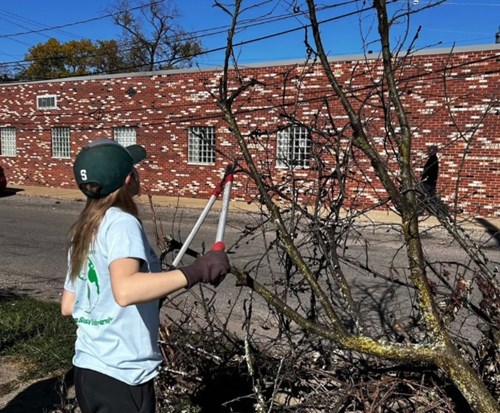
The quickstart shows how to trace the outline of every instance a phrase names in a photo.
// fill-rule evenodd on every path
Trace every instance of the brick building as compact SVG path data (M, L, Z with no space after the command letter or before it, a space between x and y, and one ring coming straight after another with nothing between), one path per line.
M0 159L11 184L37 185L73 188L72 163L80 148L94 139L106 137L115 139L124 145L138 143L146 147L149 158L140 165L142 183L154 193L172 196L208 198L230 160L240 156L240 150L216 103L222 71L218 69L187 69L155 72L91 76L32 82L0 84ZM415 173L419 173L424 162L426 145L433 144L440 146L441 171L438 189L445 202L454 202L467 213L498 217L500 201L500 44L448 50L439 49L418 53L399 60L397 77L412 129ZM244 68L231 72L233 90L238 86L237 80L255 80L254 85L235 99L236 118L259 167L267 174L286 176L292 164L295 174L307 176L314 172L314 150L325 149L324 167L335 169L335 158L327 149L332 143L324 137L316 140L314 130L327 132L335 125L336 130L349 130L347 117L318 64L301 62L282 62ZM377 91L382 83L382 65L375 55L332 58L331 65L336 75L366 122L369 135L377 142L388 163L393 156L386 147L387 124ZM361 194L356 202L363 206L380 200L382 192L366 161L360 157L351 169L359 178L351 192ZM255 189L243 176L235 183L235 196L241 200L253 200L257 194ZM347 135L342 145L349 145Z

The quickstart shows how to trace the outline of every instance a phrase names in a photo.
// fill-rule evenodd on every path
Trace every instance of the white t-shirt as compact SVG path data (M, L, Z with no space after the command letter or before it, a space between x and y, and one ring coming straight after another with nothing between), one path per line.
M159 321L159 304L158 300L145 303L121 307L115 302L111 286L109 271L110 262L122 258L136 258L141 260L141 272L161 272L161 265L150 245L139 221L133 216L113 206L106 213L97 233L96 241L88 256L86 264L74 283L69 280L69 272L63 288L76 294L76 301L73 312L73 317L78 326L73 363L77 367L90 369L107 375L131 385L137 385L148 381L157 375L162 358L157 345ZM155 276L153 273L144 276Z

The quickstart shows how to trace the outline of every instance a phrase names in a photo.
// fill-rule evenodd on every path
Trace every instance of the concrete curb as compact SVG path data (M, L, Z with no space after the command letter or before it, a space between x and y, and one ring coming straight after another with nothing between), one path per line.
M85 195L78 189L64 188L59 188L40 186L32 186L16 185L7 187L6 192L13 192L19 195L24 196L40 197L74 201L80 201L84 202L86 199ZM207 203L208 199L198 199L157 195L152 193L152 200L154 205L169 207L178 207L198 209L203 209ZM258 212L258 208L255 205L240 201L231 201L230 208L234 210L256 212ZM137 198L139 203L146 204L150 202L147 194L143 193ZM221 207L221 201L217 200L214 205L215 211Z
M13 192L19 195L24 196L40 197L74 201L85 201L85 197L79 189L65 188L57 188L45 186L32 186L16 185L7 188L6 192ZM152 202L156 206L202 209L207 205L207 199L198 199L179 197L175 197L152 194ZM358 222L366 224L372 223L374 224L400 225L401 221L396 213L386 210L372 210L360 217ZM481 224L475 219L482 217L460 216L459 222L462 227L473 231L490 231L500 228L500 219L496 218L482 218L483 224ZM258 205L240 201L231 201L230 210L237 212L249 212L258 213L259 209ZM421 226L426 228L439 226L438 220L432 216L423 216L421 222ZM146 193L137 198L140 203L146 204L150 202ZM217 199L212 210L216 211L220 210L221 205L221 201Z

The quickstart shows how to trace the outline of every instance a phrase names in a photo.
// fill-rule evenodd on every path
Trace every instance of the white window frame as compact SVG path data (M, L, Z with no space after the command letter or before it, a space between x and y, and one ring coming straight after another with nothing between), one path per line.
M47 95L38 95L36 99L37 104L37 108L41 110L46 110L57 109L58 107L58 102L57 95L45 94ZM50 101L53 99L53 102Z
M276 164L277 168L284 168L297 169L295 168L305 169L309 168L311 159L311 148L312 144L310 131L306 127L295 125L282 130L278 131L277 138L277 157Z
M17 145L16 132L16 128L12 127L0 127L0 156L13 156L13 157L17 156Z
M52 135L52 158L69 159L71 156L71 150L70 127L55 127L51 129Z
M137 136L136 129L132 127L115 127L113 130L114 136L114 140L120 144L125 147L128 146L137 144Z
M210 165L214 165L216 156L215 147L215 128L211 126L195 126L188 129L188 164Z

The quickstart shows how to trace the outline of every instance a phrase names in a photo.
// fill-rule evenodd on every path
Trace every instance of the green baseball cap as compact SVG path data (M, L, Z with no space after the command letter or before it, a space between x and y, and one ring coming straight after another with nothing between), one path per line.
M82 149L77 156L73 167L75 179L81 191L87 196L91 198L103 198L123 186L126 178L133 170L134 165L142 160L146 157L146 151L141 145L133 145L124 147L115 141L110 139L101 139L93 142ZM86 189L84 185L89 183L96 184L101 188L96 192L90 191Z

